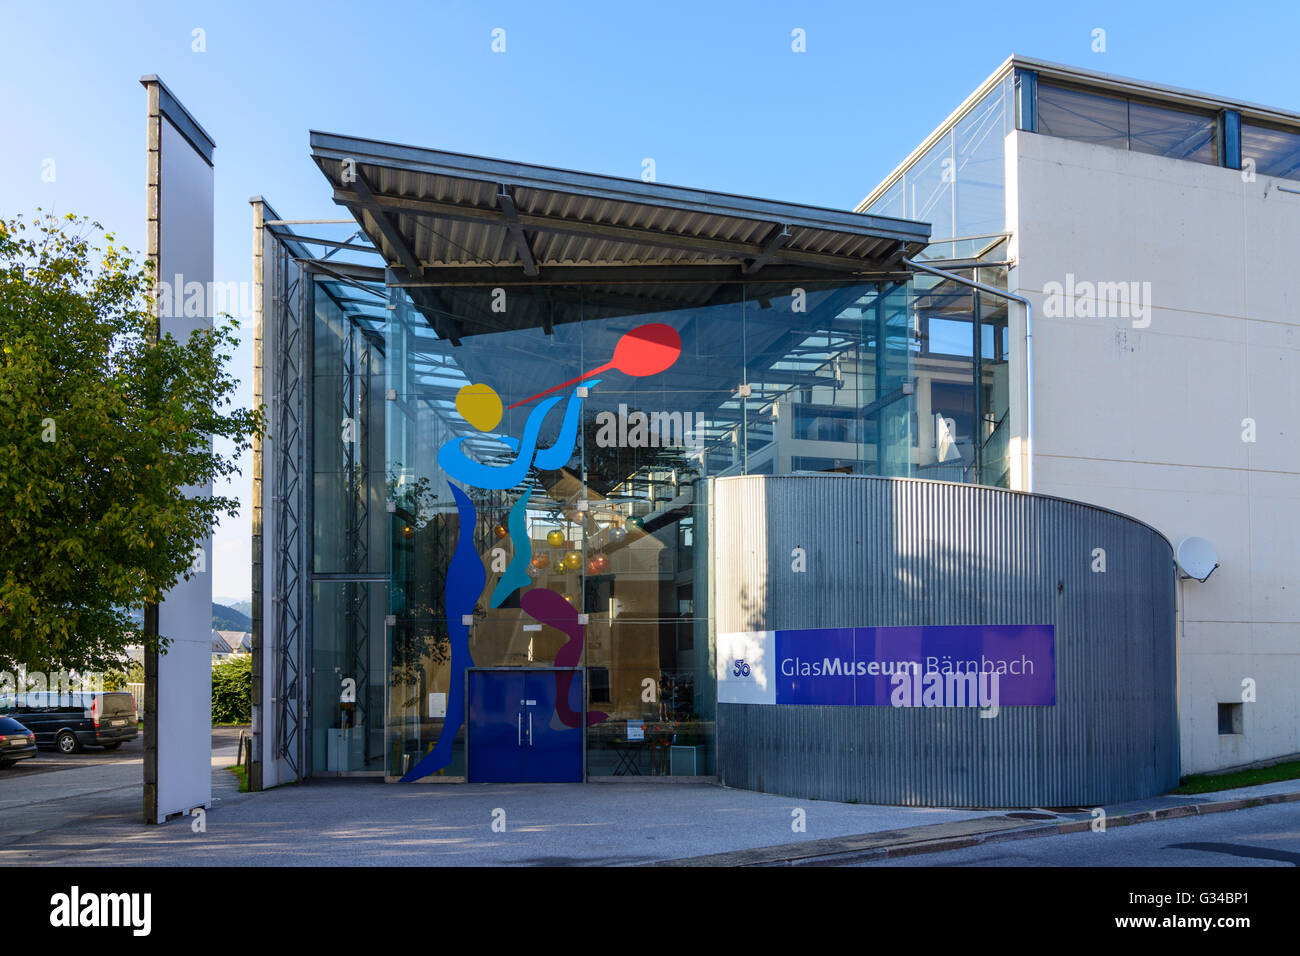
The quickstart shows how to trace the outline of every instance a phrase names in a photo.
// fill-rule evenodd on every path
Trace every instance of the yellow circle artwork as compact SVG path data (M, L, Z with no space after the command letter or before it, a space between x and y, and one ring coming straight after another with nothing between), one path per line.
M455 403L458 413L475 428L480 431L487 431L493 428L500 422L503 415L503 405L498 393L487 384L471 384L463 387L457 392Z

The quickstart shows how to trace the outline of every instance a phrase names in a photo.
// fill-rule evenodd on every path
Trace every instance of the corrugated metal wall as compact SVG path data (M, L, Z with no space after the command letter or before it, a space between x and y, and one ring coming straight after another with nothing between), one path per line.
M801 797L889 804L975 807L1094 806L1151 796L1178 785L1179 770L1175 640L1175 567L1170 543L1154 529L1114 512L1060 499L943 482L838 475L717 478L713 490L715 513L713 606L717 633L817 627L989 624L1056 624L1056 706L1003 708L997 718L980 718L976 709L718 705L718 771L725 785ZM800 546L807 552L807 573L793 572L791 551ZM1105 550L1105 573L1092 570L1097 548Z

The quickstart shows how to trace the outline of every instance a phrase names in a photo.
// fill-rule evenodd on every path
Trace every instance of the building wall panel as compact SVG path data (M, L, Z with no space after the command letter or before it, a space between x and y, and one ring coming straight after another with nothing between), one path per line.
M1146 797L1176 787L1179 775L1175 656L1175 574L1170 544L1154 529L1119 514L1059 499L951 483L838 475L722 478L714 483L717 632L825 627L1051 623L1056 626L1057 705L1050 707L1005 707L991 720L972 708L813 707L718 704L719 775L726 785L810 798L924 806L1091 806ZM807 551L807 572L792 571L791 551L798 546ZM1096 548L1105 549L1106 571L1092 571Z

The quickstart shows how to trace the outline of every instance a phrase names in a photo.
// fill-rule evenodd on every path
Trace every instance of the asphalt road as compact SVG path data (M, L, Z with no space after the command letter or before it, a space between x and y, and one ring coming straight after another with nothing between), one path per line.
M859 864L864 866L905 867L953 866L958 867L1300 867L1300 802L1290 802L1203 816L1189 816L1132 826L1112 828L1103 833L1086 832L982 845L965 849Z
M0 769L0 788L7 781L36 774L65 770L102 766L120 765L142 760L143 754L143 731L140 735L115 750L89 746L76 754L64 755L52 749L41 749L35 757L21 760L9 768ZM250 727L231 726L212 728L212 749L236 745L240 731L250 732Z
M143 752L143 737L141 735L113 750L96 747L86 747L81 753L65 755L54 750L40 749L35 757L21 760L9 768L0 769L0 787L10 780L42 773L92 766L118 764L132 760L141 760Z
M113 751L89 747L79 754L65 755L46 750L7 769L0 770L0 855L5 848L24 841L42 842L66 828L90 825L115 815L124 820L139 821L142 796L143 764L143 742L141 736ZM219 769L233 762L234 750L241 728L213 728L214 794L238 787L233 776Z

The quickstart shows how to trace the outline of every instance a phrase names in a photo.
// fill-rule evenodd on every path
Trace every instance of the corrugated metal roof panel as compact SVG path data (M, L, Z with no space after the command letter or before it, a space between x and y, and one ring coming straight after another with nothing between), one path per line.
M760 258L759 267L771 263L854 273L894 268L890 256L916 254L929 240L927 224L500 161L313 132L313 157L335 190L335 200L348 206L391 266L417 259L421 270L470 265L523 266L517 235L521 229L536 267L628 265L735 265L741 270ZM789 235L780 247L768 251L764 243L783 226ZM498 193L509 189L518 219L513 224Z

